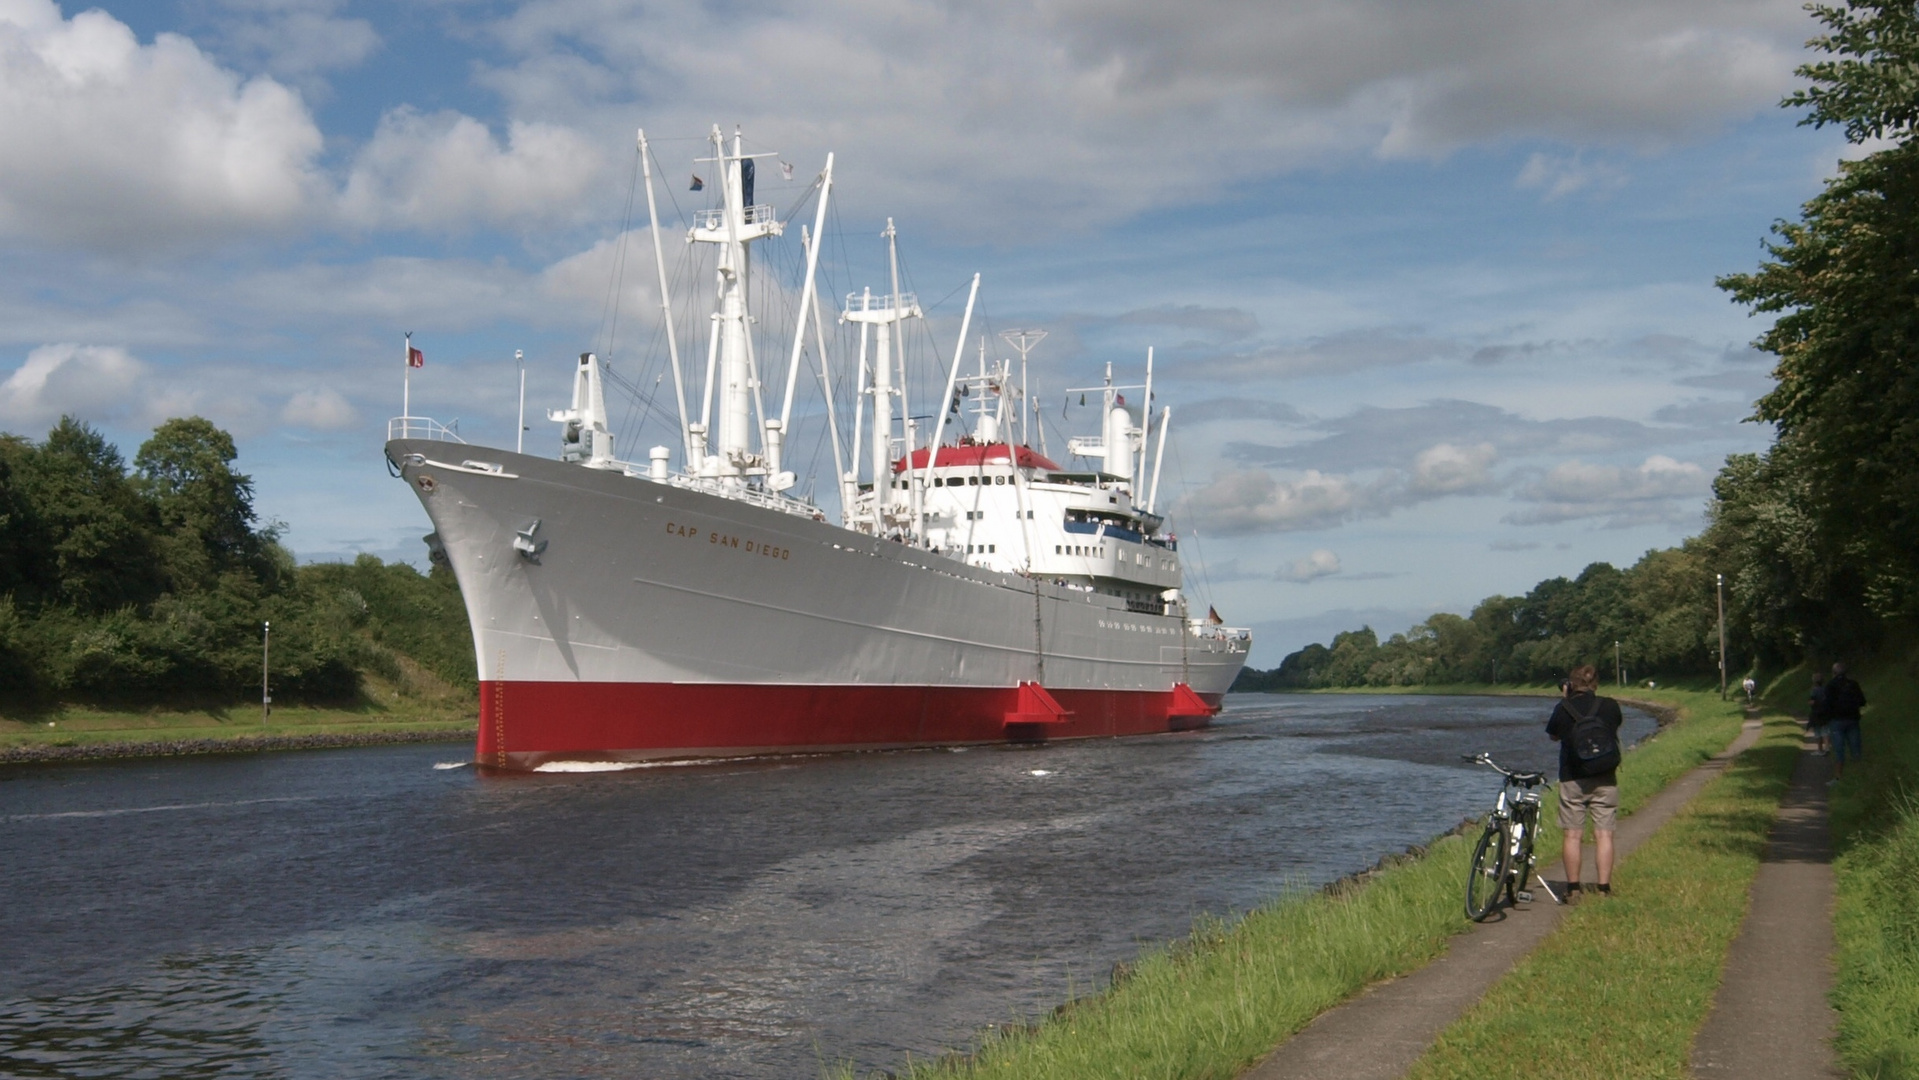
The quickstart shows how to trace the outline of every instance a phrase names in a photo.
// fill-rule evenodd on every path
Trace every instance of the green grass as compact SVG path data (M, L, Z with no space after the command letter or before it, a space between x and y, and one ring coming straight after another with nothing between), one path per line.
M1487 995L1444 1033L1408 1075L1413 1080L1521 1078L1544 1073L1572 1078L1689 1078L1690 1045L1718 986L1727 951L1745 917L1750 889L1799 748L1800 727L1776 717L1756 745L1616 869L1615 897L1589 901L1570 912L1546 942L1515 966Z
M1849 766L1831 801L1836 854L1838 972L1833 1000L1840 1017L1837 1046L1844 1063L1855 1076L1887 1080L1919 1078L1919 651L1908 647L1892 658L1869 666L1858 676L1870 699L1861 727L1866 757L1861 765Z
M1189 939L1142 955L1128 976L1103 993L1070 1003L1045 1022L997 1029L967 1054L908 1064L905 1075L920 1078L1109 1078L1113 1077L1222 1078L1234 1076L1320 1013L1377 980L1412 971L1444 952L1451 936L1465 928L1461 897L1471 837L1447 837L1413 858L1337 894L1317 892L1285 896L1232 922L1203 920ZM1740 722L1739 712L1708 693L1642 692L1682 711L1682 719L1630 753L1621 774L1623 805L1628 811L1732 741ZM1556 848L1557 837L1541 837Z
M0 718L0 748L118 744L331 733L379 733L436 730L471 729L476 725L476 709L438 701L406 700L387 706L334 709L303 706L275 707L270 720L264 723L258 706L225 709L117 711L70 706L24 718Z

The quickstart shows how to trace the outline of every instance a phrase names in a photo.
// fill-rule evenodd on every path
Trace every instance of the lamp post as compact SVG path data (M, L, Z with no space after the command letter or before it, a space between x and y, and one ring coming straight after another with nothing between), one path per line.
M525 430L524 419L525 370L522 350L516 350L515 355L516 364L519 369L519 404L516 434L516 453L523 453L523 439Z
M270 651L270 621L264 621L263 626L262 696L263 712L263 725L270 718L271 708L271 699L268 680Z
M1623 687L1623 664L1621 658L1621 647L1620 642L1615 640L1615 649L1616 685Z
M1721 677L1721 699L1726 699L1727 672L1725 615L1723 591L1723 574L1716 574L1716 592L1718 611L1719 670Z

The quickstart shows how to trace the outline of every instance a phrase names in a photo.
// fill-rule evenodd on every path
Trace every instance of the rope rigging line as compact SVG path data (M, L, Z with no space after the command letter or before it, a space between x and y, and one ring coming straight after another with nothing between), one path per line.
M613 354L614 342L617 326L626 252L627 236L630 226L633 203L640 173L640 157L636 149L621 224L613 274L601 318L600 332L595 334L597 338L604 333L605 346L604 353L610 358Z
M1211 609L1215 606L1215 598L1211 588L1207 563L1203 551L1200 535L1196 527L1188 532L1192 540L1196 556L1195 565L1199 573L1205 601ZM1176 441L1172 446L1175 463L1175 475L1178 481L1180 491L1184 492L1189 486L1184 473L1182 460L1180 456L1179 445ZM1170 525L1173 516L1170 507L1166 516Z

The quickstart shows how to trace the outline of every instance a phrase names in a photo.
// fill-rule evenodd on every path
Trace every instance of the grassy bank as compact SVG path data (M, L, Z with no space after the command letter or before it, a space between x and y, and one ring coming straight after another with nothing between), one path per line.
M1703 1022L1719 980L1725 956L1745 917L1748 893L1799 749L1800 727L1788 718L1770 720L1764 738L1620 866L1615 897L1589 901L1571 912L1542 946L1523 960L1442 1036L1408 1075L1415 1080L1533 1076L1542 1071L1573 1078L1606 1077L1684 1078L1690 1076L1689 1053L1694 1033Z
M1838 1050L1853 1075L1884 1080L1919 1078L1919 648L1907 647L1896 657L1866 668L1859 677L1871 700L1861 725L1866 757L1862 766L1849 766L1831 801L1838 900L1835 925L1839 951L1837 984L1833 999L1840 1012Z
M368 735L443 730L474 730L476 709L439 702L406 701L385 707L372 705L351 709L333 709L303 706L277 707L264 723L258 707L124 711L115 711L73 706L33 714L30 718L0 718L0 750L15 748L83 747L239 740L323 734Z
M1411 971L1445 951L1450 937L1465 927L1460 896L1471 838L1448 836L1413 858L1348 888L1283 897L1230 923L1204 921L1189 939L1144 955L1125 978L1103 993L1071 1003L1042 1024L1004 1030L985 1038L971 1053L909 1066L908 1075L919 1077L1231 1077L1318 1015L1376 980ZM1730 742L1739 728L1739 713L1712 694L1660 691L1650 695L1680 715L1662 734L1632 751L1622 772L1622 804L1629 810Z

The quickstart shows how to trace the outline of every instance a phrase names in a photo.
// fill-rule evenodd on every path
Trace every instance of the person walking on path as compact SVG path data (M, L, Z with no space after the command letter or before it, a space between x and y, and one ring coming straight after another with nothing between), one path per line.
M1596 695L1597 671L1588 663L1572 670L1563 699L1556 704L1546 726L1547 735L1560 744L1560 795L1558 823L1563 832L1562 851L1567 878L1565 902L1572 902L1581 892L1582 844L1586 821L1591 818L1594 834L1598 893L1610 895L1618 799L1616 770L1622 758L1618 735L1624 719L1616 700Z
M1753 706L1757 685L1756 681L1752 676L1748 676L1743 679L1741 686L1747 698L1747 703L1748 707Z
M1824 675L1815 675L1809 696L1808 725L1809 734L1816 740L1815 754L1822 757L1828 754L1828 690Z
M1830 739L1835 752L1834 783L1841 775L1848 760L1858 761L1862 758L1863 748L1860 729L1861 711L1868 701L1859 683L1847 674L1847 666L1842 662L1835 662L1832 668L1833 674L1826 687L1826 705Z

